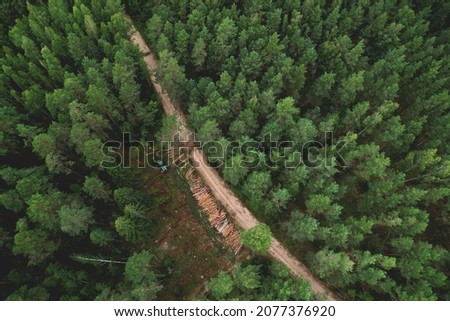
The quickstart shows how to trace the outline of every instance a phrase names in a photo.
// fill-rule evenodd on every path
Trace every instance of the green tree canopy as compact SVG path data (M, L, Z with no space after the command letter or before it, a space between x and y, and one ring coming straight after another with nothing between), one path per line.
M225 298L233 289L233 281L231 275L223 271L220 271L218 275L214 278L210 279L208 283L208 287L211 291L215 299L220 300Z
M243 244L256 252L261 253L267 253L270 247L271 243L271 237L272 235L269 227L265 223L260 223L260 224L241 233L241 240Z
M63 205L59 211L60 222L62 231L72 236L77 236L87 232L89 225L94 222L93 217L93 212L92 208L86 206L82 202L78 200L73 200L69 205Z

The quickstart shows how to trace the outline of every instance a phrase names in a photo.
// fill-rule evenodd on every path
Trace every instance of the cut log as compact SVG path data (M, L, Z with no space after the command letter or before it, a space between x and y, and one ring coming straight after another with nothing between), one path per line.
M186 171L185 177L189 183L190 189L199 206L200 210L207 215L210 226L214 227L224 238L224 243L237 255L242 247L240 240L239 232L227 218L226 212L221 209L212 195L209 189L202 181L199 177L195 175L193 166Z

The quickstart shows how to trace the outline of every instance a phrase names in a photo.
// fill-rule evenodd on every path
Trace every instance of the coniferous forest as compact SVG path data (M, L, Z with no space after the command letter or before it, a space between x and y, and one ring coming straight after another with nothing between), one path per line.
M287 267L266 256L265 235L272 234L342 300L449 300L450 139L450 2L442 0L305 0L251 0L239 1L153 0L32 0L2 2L0 63L0 300L320 300L307 280L291 276ZM243 254L235 255L224 248L195 202L182 175L172 165L164 175L156 168L140 168L139 148L121 151L121 166L101 167L105 157L104 142L122 141L124 132L139 142L161 141L173 125L165 115L140 51L130 41L131 24L128 15L158 59L157 79L172 101L178 105L199 142L213 142L216 148L203 148L209 162L260 222L260 231L242 231ZM226 158L218 160L219 150Z

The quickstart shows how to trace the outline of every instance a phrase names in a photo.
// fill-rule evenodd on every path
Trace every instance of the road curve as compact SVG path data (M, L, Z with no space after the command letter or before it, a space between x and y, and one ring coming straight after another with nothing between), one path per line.
M212 167L208 166L205 155L200 149L194 148L190 155L197 171L211 191L215 197L241 228L245 230L256 226L259 222L238 198L228 187L224 181ZM140 50L145 55L144 59L151 76L151 81L155 90L159 96L164 110L167 115L172 115L176 113L181 125L180 132L181 136L184 137L191 132L187 126L184 114L171 101L166 92L164 92L155 75L157 64L155 57L145 42L141 35L133 26L131 30L130 38L132 43L138 46ZM307 267L296 258L276 239L272 237L271 246L268 253L271 257L284 264L290 269L292 274L300 276L310 282L312 289L315 294L319 294L330 300L338 300L338 297L334 294L319 280L315 277Z

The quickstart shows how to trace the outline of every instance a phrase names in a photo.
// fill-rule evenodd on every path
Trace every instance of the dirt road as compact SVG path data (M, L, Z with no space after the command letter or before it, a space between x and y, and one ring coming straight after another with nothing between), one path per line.
M193 149L190 155L191 159L194 163L197 171L210 189L215 197L241 228L245 230L255 226L259 223L249 210L245 206L227 186L223 179L219 176L217 172L207 164L205 154L199 149ZM162 105L166 114L169 115L176 113L180 123L180 136L185 137L191 132L187 126L184 114L173 104L168 96L162 89L156 78L155 73L157 66L157 61L139 32L133 27L131 33L131 42L139 46L140 50L145 54L144 60L149 70L153 87L160 97ZM338 298L319 280L312 274L308 268L297 259L276 239L272 237L272 242L269 251L269 255L286 265L294 275L298 275L310 282L314 293L323 295L329 300L337 300Z

